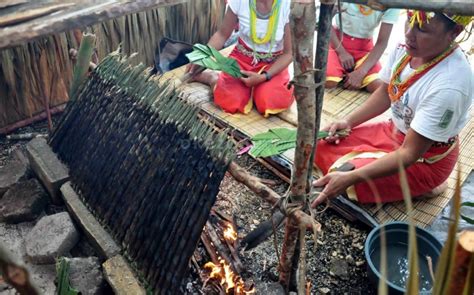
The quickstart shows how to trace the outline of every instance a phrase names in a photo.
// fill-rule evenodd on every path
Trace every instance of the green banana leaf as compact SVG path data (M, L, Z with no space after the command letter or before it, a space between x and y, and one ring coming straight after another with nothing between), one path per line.
M236 78L239 78L243 76L240 70L241 70L236 60L232 58L225 57L218 51L214 48L210 46L201 44L195 44L191 53L186 54L186 57L189 59L190 63L196 64L208 69L222 71Z
M254 157L267 157L284 153L286 151L296 147L297 129L278 128L274 128L276 129L271 129L267 132L255 135L252 139L253 146L249 152L250 155ZM344 137L349 134L349 130L340 130L336 132L340 137ZM328 136L328 131L320 131L317 138L320 139L324 138Z
M465 221L470 224L474 224L474 219L462 214L461 215L460 217ZM463 202L461 205L461 207L473 207L474 209L474 202Z
M57 282L58 280L57 293L59 295L78 295L79 291L71 287L69 280L69 262L63 257L61 257L57 262L56 266L57 274Z

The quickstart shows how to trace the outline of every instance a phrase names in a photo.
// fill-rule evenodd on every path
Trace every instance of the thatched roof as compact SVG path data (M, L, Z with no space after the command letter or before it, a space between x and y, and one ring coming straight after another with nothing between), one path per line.
M21 44L39 37L55 33L67 31L77 28L81 28L113 18L161 6L177 4L187 2L187 0L139 0L135 1L123 0L83 0L78 3L71 0L62 1L54 0L3 0L0 5L0 49Z

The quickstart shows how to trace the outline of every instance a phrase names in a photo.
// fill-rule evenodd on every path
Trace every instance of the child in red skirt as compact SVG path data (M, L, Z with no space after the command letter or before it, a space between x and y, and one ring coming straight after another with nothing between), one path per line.
M393 25L397 22L400 10L396 9L389 9L382 12L374 10L364 5L343 3L341 12L342 24L339 24L339 16L335 15L335 22L331 34L330 50L328 55L327 76L326 88L334 88L342 81L344 82L343 87L350 89L357 89L366 88L369 92L373 92L381 83L377 77L381 67L379 60L387 46ZM380 24L380 28L377 40L374 47L373 40L374 31Z

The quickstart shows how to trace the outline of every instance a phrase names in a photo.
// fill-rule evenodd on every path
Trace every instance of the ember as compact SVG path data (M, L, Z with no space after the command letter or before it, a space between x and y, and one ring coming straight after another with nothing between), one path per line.
M204 269L208 269L211 271L208 278L204 284L206 284L211 280L219 281L220 285L225 288L225 293L228 294L240 295L241 294L254 294L256 289L252 288L246 292L246 288L245 284L242 279L242 278L234 274L232 270L230 265L226 263L224 259L219 259L219 265L214 264L213 262L209 262L204 265Z
M226 229L224 230L223 234L225 239L232 242L237 240L237 233L234 229L232 225L233 224L228 224Z

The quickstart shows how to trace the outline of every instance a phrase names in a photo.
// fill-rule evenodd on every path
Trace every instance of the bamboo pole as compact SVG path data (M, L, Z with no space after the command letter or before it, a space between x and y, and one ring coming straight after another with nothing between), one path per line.
M449 289L452 294L463 294L463 290L468 289L468 291L464 294L472 294L472 283L468 280L469 270L474 259L474 231L464 231L460 233L457 243L455 252L454 265L453 272ZM471 285L467 288L466 283L470 283Z
M44 111L30 118L22 120L4 127L0 128L0 135L2 135L10 133L17 129L24 127L47 118L47 114L46 111ZM62 104L57 106L50 109L51 116L52 115L53 115L63 112L66 106L66 104Z
M445 1L441 1L413 0L408 1L406 0L342 0L343 2L361 4L369 6L375 9L380 10L391 8L395 8L414 9L420 10L440 12L451 13L461 15L466 15L470 16L474 15L474 6L472 0L462 1L455 1L451 0Z
M306 196L310 190L310 185L309 181L312 167L311 157L314 145L315 131L315 92L310 90L314 89L313 66L313 48L315 16L315 5L314 1L299 0L292 3L290 23L294 40L293 44L294 66L294 94L296 99L298 112L297 143L295 151L295 158L290 190L290 203L299 205L304 208L306 201ZM293 218L289 218L286 224L285 231L285 235L280 260L279 269L280 273L279 280L287 292L289 291L292 274L292 270L298 268L297 265L293 266L293 262L298 265L298 260L293 259L299 234L299 223ZM298 286L298 294L304 294L305 288L304 283L303 286ZM300 269L300 276L305 277L305 269ZM300 261L302 262L306 257L300 257ZM303 265L306 263L299 263Z

